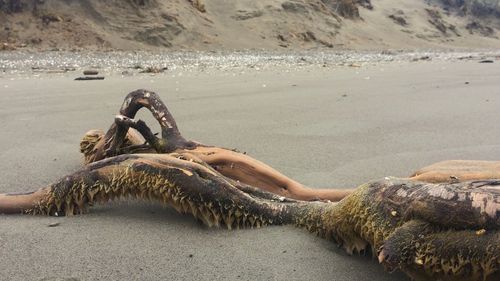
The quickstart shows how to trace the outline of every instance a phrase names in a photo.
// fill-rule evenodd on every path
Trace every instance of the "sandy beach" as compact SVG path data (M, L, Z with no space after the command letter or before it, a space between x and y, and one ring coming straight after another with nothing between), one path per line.
M107 73L104 81L73 81L79 71L62 73L19 73L15 71L0 73L0 192L28 191L44 186L82 167L78 144L81 137L88 129L108 127L127 93L140 87L156 91L168 105L184 135L200 142L237 149L267 163L293 178L310 186L325 188L353 188L367 181L388 176L408 176L416 169L441 160L458 159L499 160L500 156L500 78L500 61L494 58L492 63L480 63L476 59L462 60L431 59L413 62L388 60L371 63L326 65L315 63L293 68L288 65L202 70L172 69L160 74ZM69 217L0 216L0 280L358 280L407 280L401 273L388 273L370 257L349 256L332 243L290 226L234 231L206 228L191 218L153 203L135 202L119 202L92 208L88 215ZM153 124L147 113L138 116Z

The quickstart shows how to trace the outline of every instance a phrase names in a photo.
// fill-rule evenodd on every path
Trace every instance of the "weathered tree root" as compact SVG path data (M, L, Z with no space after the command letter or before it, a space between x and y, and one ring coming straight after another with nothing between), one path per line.
M172 206L182 213L189 213L209 226L224 226L228 228L255 227L272 224L292 224L306 229L322 237L335 241L349 253L371 252L389 270L401 270L416 280L500 280L500 180L488 180L434 184L407 179L387 178L362 185L338 203L323 201L301 201L282 197L281 184L289 179L261 163L245 155L224 149L205 146L185 140L179 133L171 115L165 115L163 106L149 99L152 93L141 91L132 95L107 133L93 131L87 134L80 145L90 163L79 171L33 193L0 195L0 213L25 213L59 215L79 214L86 211L87 206L125 196L156 200ZM145 125L133 118L138 109L137 104L148 107L162 123L162 138L156 138ZM154 153L140 154L120 154L124 151L136 149L148 150ZM228 162L235 166L230 169L220 169L219 160L227 168Z
M102 160L88 165L79 171L63 178L54 184L42 189L35 196L36 200L15 209L10 206L7 211L14 211L34 214L67 215L80 214L86 212L88 206L97 203L102 203L122 197L134 197L159 201L167 205L171 205L181 213L189 213L201 220L208 226L218 226L225 225L229 228L249 227L276 224L290 223L292 218L285 205L296 201L282 199L275 195L258 192L252 188L227 179L208 167L192 162L162 155L150 154L126 154ZM4 195L6 199L10 196L30 196L26 195ZM0 207L5 206L0 198ZM5 211L4 207L0 211Z
M315 189L309 188L289 178L267 165L245 154L228 149L204 145L197 142L187 140L182 136L172 115L156 93L145 90L137 90L127 95L115 121L105 135L100 131L92 130L85 135L80 145L85 158L85 163L91 163L109 157L127 153L133 153L137 151L141 153L176 153L181 154L188 160L198 160L204 162L225 176L244 183L258 187L264 190L290 198L301 200L328 200L337 202L353 191L348 189ZM149 109L162 128L161 138L156 137L142 121L133 119L138 111L143 107ZM149 144L149 148L144 145L145 141Z

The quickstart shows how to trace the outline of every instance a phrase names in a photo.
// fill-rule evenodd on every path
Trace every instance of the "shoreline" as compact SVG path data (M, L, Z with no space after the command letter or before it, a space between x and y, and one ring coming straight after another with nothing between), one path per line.
M500 50L443 51L429 50L406 51L390 50L377 52L349 51L314 51L300 51L282 52L266 51L208 52L130 52L126 51L96 52L91 51L79 52L52 51L42 52L8 51L0 52L0 76L30 75L40 73L46 73L50 74L80 71L87 69L98 70L106 74L135 74L148 68L155 68L161 72L182 71L198 72L215 71L260 70L279 68L289 68L290 70L316 66L328 68L345 66L352 67L360 67L372 64L399 62L442 61L477 61L485 59L500 60Z

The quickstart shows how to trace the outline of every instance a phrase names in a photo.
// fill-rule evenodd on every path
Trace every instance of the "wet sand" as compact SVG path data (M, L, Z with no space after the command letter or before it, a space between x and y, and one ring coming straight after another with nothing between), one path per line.
M369 180L391 175L406 176L419 167L445 159L500 160L500 95L500 62L480 64L476 61L426 61L422 62L385 62L355 67L325 67L313 65L293 70L281 66L274 69L201 72L174 70L159 75L109 76L103 81L73 82L77 74L3 75L0 80L0 192L28 191L50 183L81 166L78 143L83 133L91 128L108 128L125 94L137 88L146 88L158 92L170 108L185 136L205 143L240 149L273 166L291 177L311 186L352 188ZM388 274L373 260L367 257L348 256L334 244L289 226L237 231L208 229L188 217L151 203L121 202L93 208L89 215L69 217L0 216L0 280L381 280L406 280L402 274ZM139 117L151 120L144 112ZM47 227L53 223L60 223L55 227Z

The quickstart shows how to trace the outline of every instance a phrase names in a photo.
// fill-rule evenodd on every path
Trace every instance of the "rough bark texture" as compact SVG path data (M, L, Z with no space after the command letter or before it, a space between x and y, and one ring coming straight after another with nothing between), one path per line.
M156 200L172 206L182 213L189 213L209 226L224 226L228 228L255 227L271 224L293 224L336 242L349 253L371 252L389 270L401 270L416 280L500 280L500 180L484 180L483 177L497 176L497 164L489 162L444 162L424 169L409 179L387 178L362 185L349 195L336 190L315 190L307 188L281 174L270 167L244 154L222 148L207 146L183 139L172 116L156 94L142 89L128 95L115 121L107 133L98 130L88 131L80 145L87 165L80 170L63 178L51 185L33 193L0 195L0 213L27 213L57 215L70 215L84 213L87 207L98 202L107 202L117 197L134 197ZM141 107L147 107L162 126L162 138L156 137L142 121L132 119ZM345 196L340 202L313 201L317 199L339 200ZM414 179L426 179L430 182L421 182ZM481 180L460 182L472 178Z

